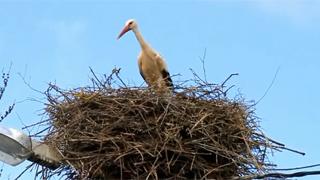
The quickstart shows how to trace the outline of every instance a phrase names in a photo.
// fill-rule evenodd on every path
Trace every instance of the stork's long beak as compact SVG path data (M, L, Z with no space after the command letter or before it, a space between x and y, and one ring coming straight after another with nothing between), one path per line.
M118 36L117 39L120 39L124 34L130 30L129 26L125 26Z

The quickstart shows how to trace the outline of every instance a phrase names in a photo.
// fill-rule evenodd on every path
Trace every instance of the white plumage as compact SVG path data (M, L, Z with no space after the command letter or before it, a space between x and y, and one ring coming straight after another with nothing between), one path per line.
M160 54L153 49L152 49L150 45L146 43L139 30L136 21L132 19L131 19L126 22L126 23L123 29L120 33L118 37L118 40L122 36L127 32L131 30L133 31L141 47L141 51L138 57L138 64L140 72L141 75L146 82L149 86L157 89L162 91L168 89L172 89L173 87L172 80L168 71L166 64L164 60L160 55Z

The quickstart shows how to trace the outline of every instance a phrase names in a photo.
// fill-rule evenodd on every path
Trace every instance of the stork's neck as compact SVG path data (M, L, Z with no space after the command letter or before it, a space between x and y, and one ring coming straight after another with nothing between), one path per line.
M147 44L142 36L142 35L138 29L139 28L134 28L136 29L132 29L132 30L134 33L142 49L146 49L150 48L148 44Z

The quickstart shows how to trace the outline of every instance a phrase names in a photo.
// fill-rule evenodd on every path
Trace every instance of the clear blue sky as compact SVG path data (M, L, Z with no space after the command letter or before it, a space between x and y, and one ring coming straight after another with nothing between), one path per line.
M230 83L235 84L248 100L258 100L264 93L271 82L277 68L281 68L270 91L257 106L256 114L261 118L261 125L267 135L281 142L285 143L288 147L306 152L306 157L287 152L274 154L271 161L284 168L320 163L320 130L319 96L320 88L319 82L320 54L320 1L314 0L299 1L291 0L240 0L174 1L134 1L67 1L16 0L10 1L0 0L0 56L1 68L8 69L12 61L11 78L4 99L0 103L1 111L13 101L17 102L14 112L0 124L17 128L42 120L43 104L32 100L45 101L44 97L29 88L18 74L22 74L33 88L44 91L49 82L54 82L62 88L72 88L88 85L89 65L99 74L108 73L116 66L122 68L122 76L128 83L140 85L143 81L138 72L137 62L136 58L140 50L133 33L128 33L120 41L115 39L127 19L134 18L138 21L142 33L147 41L166 58L171 74L182 74L173 80L192 78L189 67L201 73L201 64L199 58L207 49L206 66L208 80L220 84L230 73L240 73ZM5 164L1 179L14 179L28 163L13 168ZM320 177L307 177L302 179L319 179ZM23 179L30 179L31 175L25 175Z

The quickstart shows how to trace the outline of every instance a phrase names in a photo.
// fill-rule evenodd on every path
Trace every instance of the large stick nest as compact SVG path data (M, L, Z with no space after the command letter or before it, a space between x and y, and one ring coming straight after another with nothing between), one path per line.
M262 172L266 169L265 157L267 148L272 146L264 136L260 133L253 107L240 99L227 99L223 86L196 82L196 86L176 87L176 93L160 94L145 88L113 87L113 81L110 75L105 82L94 80L93 87L81 88L70 90L63 90L52 84L47 92L48 104L46 109L51 127L45 141L60 151L66 165L62 166L58 171L62 172L70 179L152 179L175 178L196 179L203 178L226 179Z

